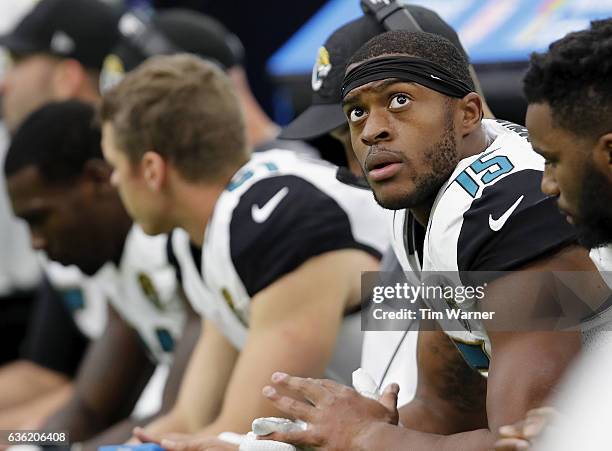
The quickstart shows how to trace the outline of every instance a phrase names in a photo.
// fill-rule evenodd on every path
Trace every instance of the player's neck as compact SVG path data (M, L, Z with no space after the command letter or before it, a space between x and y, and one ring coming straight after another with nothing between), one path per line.
M133 220L127 213L124 207L117 196L116 201L112 199L104 205L99 204L99 209L102 213L102 217L108 219L107 226L102 229L107 232L99 237L105 243L99 247L105 250L101 255L100 263L96 271L100 269L106 262L110 261L119 266L122 257L125 244L128 234L133 225Z
M481 126L475 129L475 130L464 137L458 146L458 152L460 160L479 154L485 150L490 144L488 136L481 122Z
M434 200L433 199L429 202L421 206L410 208L410 210L417 222L426 228L427 226Z
M213 214L216 203L225 188L223 184L219 183L215 184L203 183L189 183L182 186L176 190L174 198L177 199L174 209L175 224L179 227L184 229L188 234L192 243L201 247L203 243L205 230Z

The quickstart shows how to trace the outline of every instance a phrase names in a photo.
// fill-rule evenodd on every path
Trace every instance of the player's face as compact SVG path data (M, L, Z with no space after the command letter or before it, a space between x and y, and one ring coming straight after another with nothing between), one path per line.
M591 248L612 243L612 212L609 207L612 203L612 181L609 176L596 166L593 159L593 149L595 144L592 139L582 138L556 125L553 121L552 112L548 104L529 104L526 117L526 123L534 149L546 159L545 169L542 181L542 192L558 198L558 206L565 214L568 221L577 227L580 241L584 246Z
M33 247L46 253L50 259L65 265L76 265L86 274L94 274L107 259L108 247L100 243L107 243L100 237L101 223L105 218L100 218L92 209L94 203L89 196L82 182L51 183L44 180L35 166L29 166L10 176L7 181L8 192L16 215L26 221L29 227Z
M23 120L31 113L46 103L52 100L52 74L56 65L56 61L53 57L39 54L20 57L14 57L12 62L7 69L0 83L0 94L2 98L2 117L10 133L14 133Z
M459 161L453 118L452 101L443 95L415 83L401 82L391 79L369 83L353 90L345 96L344 109L350 127L352 146L356 156L379 204L386 208L397 209L419 207L431 202L443 184L449 177Z
M154 192L146 182L143 176L143 171L140 162L133 163L124 151L120 150L116 142L114 129L112 123L106 122L102 128L102 149L106 160L113 168L111 183L117 188L122 201L128 213L142 228L145 233L154 235L171 231L173 227L165 216L163 206L164 201L160 193Z

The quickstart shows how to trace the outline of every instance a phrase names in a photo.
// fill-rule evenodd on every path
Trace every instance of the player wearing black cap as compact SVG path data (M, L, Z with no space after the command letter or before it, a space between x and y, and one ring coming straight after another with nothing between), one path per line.
M98 0L41 0L9 34L0 37L0 46L6 47L12 55L13 63L6 73L0 86L0 92L3 98L2 115L9 131L14 132L22 120L31 112L48 101L75 98L95 101L98 97L98 78L104 60L118 40L117 24L118 16L111 7Z
M121 39L105 62L102 73L102 88L106 89L116 83L125 73L130 71L149 57L161 54L192 53L218 64L229 76L238 95L245 115L248 143L256 152L277 148L281 148L312 156L318 155L316 150L302 142L276 139L281 128L269 118L258 103L250 89L243 65L245 55L243 46L238 37L213 18L191 10L179 9L165 9L149 17L137 11L127 13L118 21Z
M72 98L95 102L98 98L98 78L105 56L116 43L118 36L116 29L118 15L107 5L97 0L41 0L9 34L0 37L0 45L5 46L12 56L12 64L8 67L0 84L2 99L2 120L12 134L21 122L33 111L48 101ZM13 418L12 413L31 422L43 417L66 397L55 391L66 387L77 366L86 341L76 328L55 296L44 295L45 302L38 302L36 316L54 315L56 324L68 323L65 327L59 326L65 341L59 348L66 352L49 352L49 340L44 338L32 326L20 360L0 368L0 407L3 415L0 420ZM25 242L14 239L22 237L2 229L0 247L12 261L32 252ZM10 215L10 208L4 204L6 196L0 196L0 215ZM56 334L53 341L57 344L60 340L60 334ZM10 273L1 277L12 277Z
M281 131L280 137L284 139L312 139L334 131L339 128L347 128L346 118L342 110L342 106L340 90L345 71L346 65L351 56L368 40L386 31L384 27L370 15L365 15L338 28L328 39L320 49L312 71L311 86L313 91L311 104L308 108ZM469 60L468 56L461 43L457 34L438 14L431 10L417 5L405 5L409 12L423 31L446 37ZM489 109L485 106L485 117L493 117ZM477 85L478 84L473 69L469 69Z

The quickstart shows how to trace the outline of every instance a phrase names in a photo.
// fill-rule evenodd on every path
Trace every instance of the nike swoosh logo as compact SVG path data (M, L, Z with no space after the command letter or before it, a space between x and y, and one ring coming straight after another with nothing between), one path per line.
M253 220L257 223L261 223L265 222L280 203L287 195L289 191L289 187L284 187L279 191L271 198L261 207L254 204L251 211Z
M524 199L524 195L520 196L508 210L497 219L494 219L490 213L489 218L489 225L490 229L496 232L500 230L504 225L512 214L516 209L522 201Z

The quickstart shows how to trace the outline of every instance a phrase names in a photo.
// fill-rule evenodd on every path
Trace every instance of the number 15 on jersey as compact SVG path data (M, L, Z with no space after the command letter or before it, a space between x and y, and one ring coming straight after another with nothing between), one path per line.
M491 183L503 175L512 171L515 167L506 156L499 155L494 157L486 158L491 153L489 152L475 161L457 176L455 180L471 197L475 198L481 186L485 186Z

